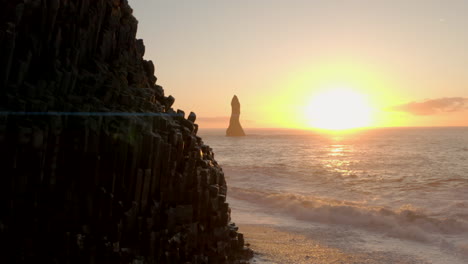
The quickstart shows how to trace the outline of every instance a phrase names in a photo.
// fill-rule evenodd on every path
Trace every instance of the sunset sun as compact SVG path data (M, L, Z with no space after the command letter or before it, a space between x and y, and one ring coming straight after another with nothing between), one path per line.
M367 127L371 125L371 118L372 110L367 101L364 95L358 93L347 89L338 88L327 90L314 96L307 108L307 114L310 121L310 126L316 128L334 130L352 129L353 128Z

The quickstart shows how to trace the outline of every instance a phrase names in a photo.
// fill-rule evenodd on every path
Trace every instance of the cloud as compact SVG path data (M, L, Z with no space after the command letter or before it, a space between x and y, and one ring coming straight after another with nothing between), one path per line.
M433 115L442 112L453 112L467 110L468 108L468 98L460 97L450 97L444 98L431 99L421 102L411 102L404 104L398 105L391 108L392 111L406 112L415 115Z
M216 117L197 117L197 121L199 121L209 123L230 122L229 121L230 117L228 116L220 116Z
M230 119L230 116L218 116L216 117L197 117L196 121L198 122L211 123L221 123L221 122L225 123L229 123ZM253 121L249 120L245 120L241 119L240 122L243 123L243 122L247 123L251 123Z

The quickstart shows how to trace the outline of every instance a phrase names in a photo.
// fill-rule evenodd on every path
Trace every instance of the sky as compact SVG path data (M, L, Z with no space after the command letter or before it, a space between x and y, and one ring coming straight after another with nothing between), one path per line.
M240 0L233 1L223 0L128 0L139 23L137 37L143 39L146 47L145 59L154 61L156 68L157 83L164 87L165 94L176 97L174 108L197 113L197 122L202 128L228 127L231 97L237 95L241 104L241 124L247 128L313 128L317 113L327 119L331 107L348 120L362 113L353 110L358 103L366 105L370 120L366 126L375 127L414 126L468 126L468 15L468 1L464 0ZM344 91L332 93L320 106L315 107L314 102L329 90ZM350 91L359 97L348 96Z

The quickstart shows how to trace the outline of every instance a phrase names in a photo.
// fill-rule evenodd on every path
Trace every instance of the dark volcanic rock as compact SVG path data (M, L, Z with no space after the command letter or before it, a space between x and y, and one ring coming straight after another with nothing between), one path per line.
M226 132L226 136L236 137L237 136L245 136L245 134L243 130L239 120L240 114L240 103L236 95L235 94L231 102L232 111L230 119L230 123L228 128Z
M226 201L226 183L223 171L217 164L211 149L196 135L198 128L195 114L191 112L186 120L184 111L171 109L175 98L164 95L164 90L156 82L153 62L142 59L145 49L142 40L136 40L137 22L126 0L34 0L28 1L0 0L0 263L228 263L240 263L239 256L248 256L252 252L244 248L243 237L230 223L230 209Z

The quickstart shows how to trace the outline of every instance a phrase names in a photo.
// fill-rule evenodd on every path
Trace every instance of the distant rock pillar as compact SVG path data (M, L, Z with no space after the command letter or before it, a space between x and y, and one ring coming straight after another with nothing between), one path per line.
M239 136L245 136L245 134L243 130L239 120L240 112L240 104L238 99L236 95L235 94L231 102L232 112L231 114L229 127L228 127L226 132L226 136L234 137Z

